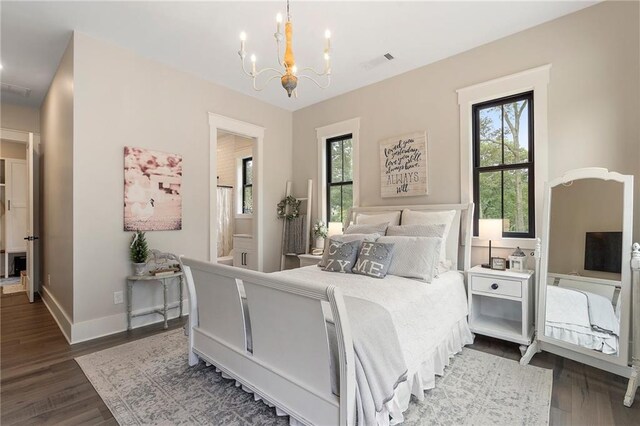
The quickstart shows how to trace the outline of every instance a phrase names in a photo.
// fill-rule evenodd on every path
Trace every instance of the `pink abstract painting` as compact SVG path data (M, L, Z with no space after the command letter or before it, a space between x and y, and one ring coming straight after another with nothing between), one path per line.
M182 204L181 199L182 159L180 155L149 150L142 148L124 147L124 231L137 231L182 230Z

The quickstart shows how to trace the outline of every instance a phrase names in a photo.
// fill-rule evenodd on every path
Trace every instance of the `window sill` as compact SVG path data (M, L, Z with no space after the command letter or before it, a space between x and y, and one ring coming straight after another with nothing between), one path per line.
M235 219L252 219L253 217L253 215L251 214L236 214L235 217Z
M519 247L522 249L531 250L535 250L537 238L503 238L498 240L491 240L492 248L514 248ZM472 247L478 247L489 248L489 240L478 238L480 237L472 237Z

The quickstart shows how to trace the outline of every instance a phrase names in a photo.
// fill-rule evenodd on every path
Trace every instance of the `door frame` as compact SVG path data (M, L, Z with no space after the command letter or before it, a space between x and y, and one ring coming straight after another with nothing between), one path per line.
M253 176L256 192L253 196L254 207L253 216L253 227L252 231L257 262L257 271L263 271L263 213L263 205L264 195L263 188L264 176L263 158L265 128L257 125L210 112L209 117L210 136L209 171L209 262L215 262L217 257L217 229L215 223L217 204L217 144L219 132L229 133L247 138L253 139L255 143L255 156L253 166Z
M25 145L26 154L28 194L27 218L28 232L31 235L38 236L40 232L39 203L39 168L40 146L40 134L35 132L30 132L5 128L0 128L0 139L23 144ZM27 256L27 269L34 272L29 274L27 293L30 302L34 302L34 293L40 291L40 244L36 245L35 241L29 241L27 245L31 244L31 249L27 248L26 252Z

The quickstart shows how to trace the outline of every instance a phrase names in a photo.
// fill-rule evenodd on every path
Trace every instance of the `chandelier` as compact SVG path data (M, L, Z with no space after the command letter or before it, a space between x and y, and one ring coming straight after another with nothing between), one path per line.
M331 34L329 30L325 31L326 44L324 50L324 70L319 72L310 67L299 69L296 64L292 46L292 25L289 7L289 1L287 0L286 11L287 19L284 27L284 36L281 31L283 17L279 12L276 17L277 26L274 35L277 47L277 58L281 69L271 68L265 68L258 71L256 63L257 61L255 54L251 54L251 71L247 71L245 64L246 53L245 49L246 35L244 31L240 33L240 49L238 53L241 59L243 71L252 79L254 90L259 91L263 90L268 84L272 80L279 78L284 89L286 90L289 97L293 94L297 97L297 90L298 78L304 78L310 80L323 90L330 85L331 69L330 64ZM266 80L260 88L257 82L259 76L265 73L272 75ZM281 55L281 44L284 39L285 47L284 56ZM325 84L320 83L315 77L325 77Z

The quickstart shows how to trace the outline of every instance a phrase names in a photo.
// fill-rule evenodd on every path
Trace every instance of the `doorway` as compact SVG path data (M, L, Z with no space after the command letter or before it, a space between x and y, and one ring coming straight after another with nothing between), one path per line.
M0 128L0 248L2 256L0 269L2 273L0 281L3 293L26 292L30 302L34 302L34 294L39 291L40 284L38 235L39 231L39 173L40 139L39 134Z
M263 181L262 152L263 148L264 128L248 123L215 114L209 112L210 138L210 170L209 261L228 264L239 267L263 271L262 204L263 196L262 185Z

